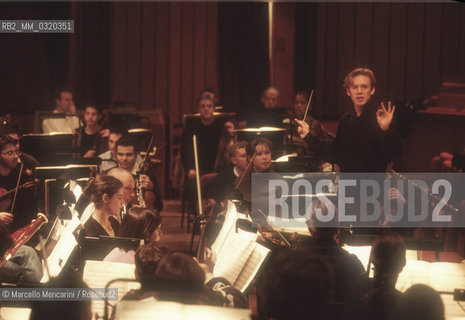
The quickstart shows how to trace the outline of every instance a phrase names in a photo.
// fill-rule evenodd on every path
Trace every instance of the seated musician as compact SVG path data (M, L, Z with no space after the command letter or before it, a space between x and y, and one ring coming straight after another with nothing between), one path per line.
M127 213L122 220L118 236L121 237L128 238L143 239L145 244L155 244L159 242L163 233L161 227L161 215L155 210L151 210L146 208L132 207ZM133 250L125 251L119 248L115 248L110 254L105 257L104 261L128 263L134 263L134 257L135 251Z
M28 175L32 175L35 171L35 167L39 165L39 161L33 157L33 156L21 151L21 147L20 142L22 138L22 134L18 127L14 124L10 123L0 125L0 133L7 135L15 141L17 149L21 152L19 156L22 162L24 162L24 168Z
M79 119L76 114L77 114L73 99L73 95L70 89L65 86L61 86L55 90L55 108L52 113L64 113L68 115L64 118L52 118L43 120L41 126L44 133L58 132L67 133L73 133L75 129L79 128Z
M144 195L147 208L153 208L161 212L163 209L163 203L157 178L152 171L144 171L141 167L142 163L142 159L136 152L136 142L130 136L124 136L117 142L117 160L119 168L124 169L131 173L135 178L140 180L140 188L142 188L144 193L149 193L151 197Z
M272 87L268 87L263 90L260 100L260 104L251 108L246 117L247 127L259 128L260 127L283 127L283 119L286 118L286 107L279 107L279 92L276 88Z
M229 153L229 149L236 143L237 137L234 132L235 128L235 124L233 119L229 119L225 121L223 129L222 136L219 143L218 153L215 162L214 171L219 173L228 168L231 163L231 157Z
M127 133L127 131L120 127L116 126L112 126L109 130L109 134L107 144L108 142L108 150L98 156L102 161L100 168L100 172L106 172L111 169L118 166L117 159L116 145L123 135Z
M348 290L353 283L360 278L365 273L365 269L359 259L354 255L349 253L339 245L339 229L322 227L317 229L313 234L312 238L307 248L310 253L324 257L334 271L335 289L334 299L338 302L343 302Z
M226 201L230 193L234 187L234 183L236 179L242 176L247 166L247 142L243 141L237 142L228 149L229 156L231 160L231 165L217 175L210 184L207 191L207 199L214 205L218 205L224 209L226 205Z
M307 91L298 91L295 96L294 100L294 104L293 111L291 115L291 119L297 119L302 120L305 115L306 110L308 102L310 96ZM305 122L309 124L310 129L312 130L312 135L317 137L326 143L332 142L333 138L321 125L318 120L317 120L310 115L312 110L310 107L305 118ZM290 127L292 139L292 143L297 147L297 154L312 154L311 150L309 149L307 145L300 136L298 130L298 126L296 122L291 122L291 127Z
M242 193L243 201L246 207L251 205L252 197L252 172L257 173L265 173L274 171L272 166L271 157L272 144L270 140L263 138L259 137L252 140L247 147L247 152L248 162L252 162L251 171L245 174L244 178L238 189ZM252 159L255 153L256 153L255 157L252 161ZM239 181L240 177L236 180Z
M16 252L0 269L0 282L17 283L39 283L42 277L43 273L41 260L34 249L26 245L22 245ZM14 243L9 234L7 227L9 223L4 218L3 220L0 212L0 261L2 260L6 251L13 247Z
M136 250L135 257L135 278L141 282L141 288L127 292L125 296L123 296L122 300L141 300L156 295L154 285L156 284L155 275L160 262L168 258L172 253L167 247L160 247L153 244L146 244L141 246Z
M92 236L96 237L101 236L116 236L118 233L119 225L115 217L119 215L124 202L123 184L117 179L111 176L104 174L98 174L94 179L87 187L84 192L89 196L91 201L95 203L95 210L91 217L87 221L84 225L86 236Z
M401 297L401 293L395 287L399 275L406 263L406 248L404 240L401 236L390 230L386 230L374 238L370 256L370 261L374 268L374 279L364 277L353 283L346 296L343 314L343 319L388 319L396 304Z
M133 176L126 170L119 168L112 168L107 174L116 178L121 181L123 185L124 195L124 207L122 212L124 216L128 209L135 204L137 200L135 196L135 181Z
M189 120L184 129L183 133L181 151L181 156L184 170L190 182L196 177L195 168L193 142L193 135L196 135L200 175L214 172L215 161L217 157L220 139L223 131L223 123L219 120L213 117L215 106L214 101L208 97L203 97L198 100L198 110L200 114L200 118L194 118Z
M78 144L81 149L81 156L84 158L93 158L100 154L102 147L102 143L103 141L100 134L101 127L100 125L100 121L102 117L102 113L100 109L99 110L95 104L87 104L84 110L84 127L79 127L76 131L78 134Z
M330 304L333 297L333 273L330 267L324 259L317 255L312 255L305 251L281 250L272 255L266 269L257 281L257 297L259 317L256 318L265 319L287 320L296 319L310 319L314 320L337 319L336 317L331 317L331 312L334 307Z
M33 187L34 183L34 179L32 175L32 171L23 170L20 177L21 164L18 162L20 154L17 141L6 135L0 133L0 187L3 193L15 189L19 180L19 185L23 187L18 190L13 210L11 210L13 204L14 192L10 193L10 196L0 202L0 212L11 212L12 216L8 215L12 220L9 226L9 231L15 231L29 224L32 219L34 219L37 213L37 206L35 192ZM2 214L5 218L7 215L4 213Z

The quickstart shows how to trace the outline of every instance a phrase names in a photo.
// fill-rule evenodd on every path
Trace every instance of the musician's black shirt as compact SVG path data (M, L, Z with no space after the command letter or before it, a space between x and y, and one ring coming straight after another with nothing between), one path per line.
M215 118L210 125L206 126L201 122L200 118L191 118L187 124L183 133L182 148L181 152L184 169L186 173L195 168L193 145L193 135L195 134L197 138L197 143L200 175L214 172L214 166L218 151L220 141L224 124L221 120Z
M23 188L18 191L13 212L14 218L13 222L9 227L9 231L13 232L25 226L30 223L32 219L34 219L37 214L37 205L35 193L35 188L32 186L28 188ZM19 164L18 167L12 170L9 175L5 176L0 175L0 187L8 191L16 188L17 180L19 172ZM24 169L20 182L21 185L34 179L28 175ZM11 205L4 209L4 211L10 212ZM10 198L12 203L14 194L12 194Z
M102 226L91 216L84 225L85 231L85 235L91 237L106 236L110 236ZM118 222L114 219L110 218L110 222L116 237L118 235L119 227L119 226Z

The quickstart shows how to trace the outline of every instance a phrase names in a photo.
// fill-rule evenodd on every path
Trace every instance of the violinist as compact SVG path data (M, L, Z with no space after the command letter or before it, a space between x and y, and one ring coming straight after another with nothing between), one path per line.
M140 188L142 188L145 193L149 193L151 197L145 197L146 203L145 203L148 208L153 208L160 212L163 210L163 203L160 190L156 176L149 170L138 171L143 168L141 168L143 160L136 152L136 142L130 136L124 136L117 142L117 160L119 168L126 170L132 174L137 179L139 179L140 184Z
M224 208L226 205L225 201L234 187L234 181L244 173L247 166L247 142L243 141L238 141L233 146L228 149L229 156L231 160L231 165L230 165L216 176L211 182L207 191L207 197L209 201Z
M24 163L24 168L28 175L32 175L35 171L35 167L39 165L39 161L34 158L33 156L21 151L20 141L21 141L22 137L21 131L19 130L18 126L12 123L5 123L0 126L0 133L7 135L14 140L16 146L21 152L20 158Z
M308 124L312 131L312 135L318 137L319 140L329 144L334 138L318 121L310 115L311 111L310 107L306 115L306 110L309 103L310 96L309 92L305 91L298 91L295 96L294 103L293 111L291 115L291 119L296 119L303 120L305 115L305 122ZM292 142L294 146L296 146L298 154L313 154L313 152L309 149L307 145L301 137L298 131L298 125L295 121L291 123L291 130Z
M34 185L34 179L31 172L23 169L21 176L19 176L21 170L20 157L17 141L4 134L0 134L0 187L2 190L2 194L6 194L11 195L0 201L1 220L8 222L10 231L15 231L27 225L37 215L37 207L35 191L32 187L26 187L24 186ZM15 201L13 210L11 211L15 192L7 192L14 190L18 183L19 179L19 186Z
M251 188L252 184L252 172L257 173L265 173L274 172L272 165L271 158L271 153L272 145L271 141L266 138L259 137L252 140L249 144L247 148L247 152L248 162L251 163L251 170L245 173L245 175L238 189L242 194L244 202L250 205L252 200L252 192Z

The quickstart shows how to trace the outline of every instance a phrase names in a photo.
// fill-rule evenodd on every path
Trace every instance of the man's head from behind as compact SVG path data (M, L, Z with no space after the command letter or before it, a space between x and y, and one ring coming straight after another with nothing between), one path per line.
M169 257L172 253L168 248L164 247L159 247L153 244L143 245L138 248L135 255L135 267L136 278L138 279L144 284L145 281L149 281L155 277L156 271L161 261Z
M345 77L344 82L344 86L346 89L346 93L351 99L353 103L356 108L364 106L371 98L375 91L376 80L373 71L369 69L365 68L358 68L353 70Z
M279 92L276 88L272 87L268 87L262 92L261 101L263 104L265 108L269 109L276 108L278 104L279 94Z
M117 154L116 157L119 167L126 170L131 171L133 170L136 160L137 155L136 152L136 142L132 137L128 136L123 136L117 143L116 150Z
M71 91L69 87L65 86L61 86L55 90L54 97L55 98L56 110L60 112L66 113L71 111L71 108L73 104L74 106L73 96Z

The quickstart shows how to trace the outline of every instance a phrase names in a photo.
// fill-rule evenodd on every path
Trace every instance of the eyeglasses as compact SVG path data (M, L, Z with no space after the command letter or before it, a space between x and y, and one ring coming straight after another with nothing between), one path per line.
M14 151L9 151L0 153L3 155L6 155L10 157L11 157L16 154L18 156L19 156L23 153L21 152L16 150Z

